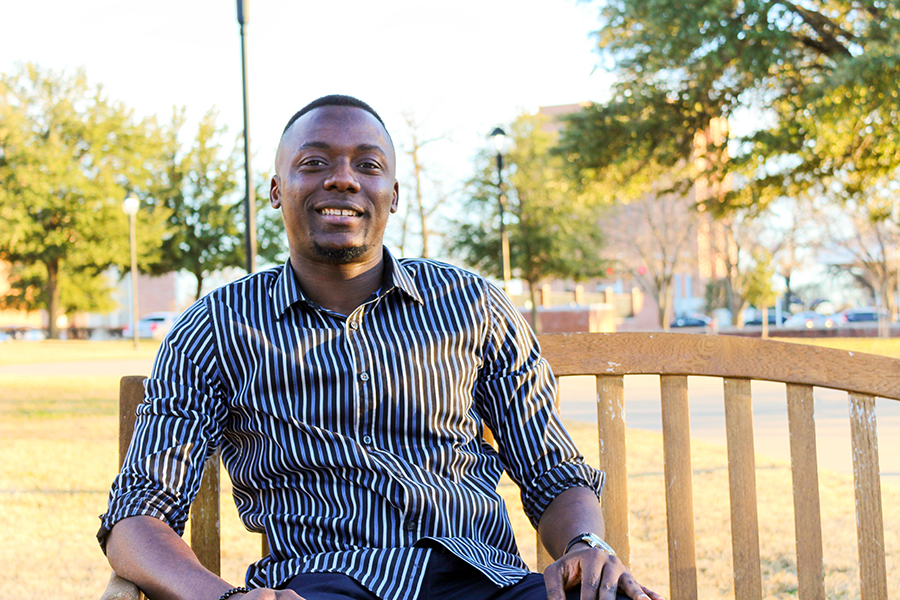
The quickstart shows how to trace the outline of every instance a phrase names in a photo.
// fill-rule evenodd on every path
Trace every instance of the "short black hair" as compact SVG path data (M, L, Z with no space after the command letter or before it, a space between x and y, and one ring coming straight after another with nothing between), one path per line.
M282 133L282 138L298 118L314 109L325 106L344 106L362 109L372 114L385 129L387 131L385 123L375 110L368 104L352 96L336 94L321 97L309 103L294 114L287 123Z

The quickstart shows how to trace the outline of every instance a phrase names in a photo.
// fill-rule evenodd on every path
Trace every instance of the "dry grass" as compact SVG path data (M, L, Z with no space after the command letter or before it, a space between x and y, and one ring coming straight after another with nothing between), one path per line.
M73 600L98 598L106 583L109 568L94 539L100 513L105 510L106 492L116 470L116 378L75 377L38 380L0 375L0 527L0 562L5 568L0 583L0 598L64 597ZM628 456L632 568L642 582L667 596L668 590L661 435L651 432L628 430ZM692 451L699 596L704 599L733 597L728 487L724 448L697 441ZM790 470L788 464L759 457L757 475L764 598L796 598L797 590ZM853 482L850 475L823 473L820 477L827 598L859 598ZM259 538L246 533L239 523L231 500L223 497L223 575L233 583L242 581L247 563L259 557ZM900 487L883 485L888 589L900 589L900 498ZM506 480L500 487L509 504L522 554L534 566L534 534L520 510L517 489ZM593 465L598 461L594 427L569 422L569 429Z

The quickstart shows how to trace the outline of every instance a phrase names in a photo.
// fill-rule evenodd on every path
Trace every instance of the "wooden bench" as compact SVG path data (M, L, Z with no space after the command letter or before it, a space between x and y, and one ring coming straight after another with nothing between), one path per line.
M670 333L596 333L592 334L551 334L540 336L541 349L558 377L590 375L596 378L600 463L608 476L602 502L608 540L628 565L630 552L625 446L624 375L659 374L664 461L670 597L674 600L698 599L690 443L688 376L709 376L723 379L732 531L734 593L741 600L762 599L751 393L751 379L786 383L792 475L798 593L800 600L825 600L824 571L813 398L813 387L830 388L847 392L852 446L861 600L885 600L888 596L874 398L900 400L900 360L871 355L754 338ZM192 508L191 544L203 564L219 573L219 462L217 457L208 463L203 487ZM120 460L124 456L134 423L134 411L143 394L142 377L125 377L121 383ZM137 588L114 575L103 600L138 600ZM551 560L538 542L538 566L542 570Z

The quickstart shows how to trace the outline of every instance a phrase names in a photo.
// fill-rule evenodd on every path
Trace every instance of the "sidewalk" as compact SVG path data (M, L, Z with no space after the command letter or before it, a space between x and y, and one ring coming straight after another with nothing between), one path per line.
M59 361L55 362L0 365L0 375L13 375L47 377L60 376L112 376L119 377L127 375L149 375L153 364L153 358L143 359L96 360L86 361Z

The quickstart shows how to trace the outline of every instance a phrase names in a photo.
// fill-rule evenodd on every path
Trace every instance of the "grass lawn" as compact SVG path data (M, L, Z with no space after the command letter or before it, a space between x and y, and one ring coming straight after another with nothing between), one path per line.
M107 489L116 472L117 386L116 377L59 376L40 379L0 374L0 556L6 574L0 578L0 598L64 597L73 600L96 600L104 588L110 570L94 538L98 523L97 516L105 510ZM631 518L631 566L640 581L668 596L666 525L661 435L651 432L630 429L627 434L628 489ZM692 447L696 549L700 599L733 598L728 479L725 452L716 444L693 442ZM797 590L790 469L786 462L757 457L757 480L764 598L796 598ZM852 475L820 473L820 486L825 562L826 597L832 599L859 598L859 591ZM132 358L135 354L129 342L77 342L0 343L0 364ZM223 575L235 585L242 581L247 564L259 557L259 538L243 531L230 498L223 498ZM900 584L900 502L900 486L883 485L888 585L894 595ZM534 533L520 509L517 487L505 479L499 488L507 501L520 547L527 562L535 564ZM900 357L900 340L851 339L812 340L850 350ZM599 464L595 427L570 421L568 428L591 464ZM138 352L152 357L157 345L143 342Z
M900 338L848 338L773 338L782 341L806 344L872 354L885 356L893 358L900 358Z

